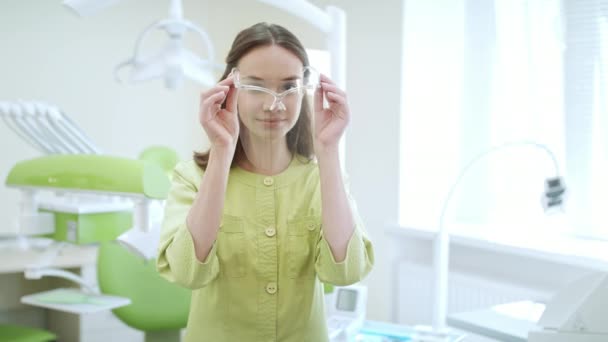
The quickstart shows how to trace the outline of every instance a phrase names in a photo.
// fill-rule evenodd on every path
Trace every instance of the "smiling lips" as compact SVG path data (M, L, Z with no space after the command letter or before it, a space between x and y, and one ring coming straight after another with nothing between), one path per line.
M269 118L267 119L257 119L262 123L268 125L276 125L287 120L279 118Z

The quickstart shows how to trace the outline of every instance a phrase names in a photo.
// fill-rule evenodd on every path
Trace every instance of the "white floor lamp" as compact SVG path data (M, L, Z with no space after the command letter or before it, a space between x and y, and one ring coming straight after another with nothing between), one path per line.
M448 231L445 225L445 218L449 203L457 187L469 170L485 157L495 152L517 146L525 146L540 149L550 158L553 164L555 175L546 179L545 187L545 191L541 199L545 210L562 206L565 189L562 178L560 176L558 163L554 154L547 146L529 141L518 141L503 144L489 149L481 153L472 159L463 169L451 187L444 200L439 221L439 229L434 241L433 251L434 253L434 282L433 293L434 297L433 312L432 330L437 333L443 333L447 331L446 321L447 317L448 289L449 253L449 247L450 239Z

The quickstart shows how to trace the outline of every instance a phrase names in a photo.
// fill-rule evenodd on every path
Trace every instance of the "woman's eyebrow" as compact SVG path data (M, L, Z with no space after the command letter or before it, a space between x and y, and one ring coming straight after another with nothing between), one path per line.
M265 80L261 78L256 76L246 76L242 78L248 79L260 81L261 81Z

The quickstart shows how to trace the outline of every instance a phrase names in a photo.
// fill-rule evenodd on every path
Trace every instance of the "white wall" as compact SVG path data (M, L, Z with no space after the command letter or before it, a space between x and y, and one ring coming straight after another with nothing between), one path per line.
M2 45L0 59L0 101L39 100L59 105L93 140L107 154L135 158L142 149L153 144L163 144L175 148L182 158L188 158L195 149L206 148L208 143L197 121L198 98L202 88L191 83L174 92L164 89L161 80L136 86L117 84L113 78L113 67L131 56L137 36L148 25L154 21L167 16L169 1L129 0L108 9L93 17L79 18L62 6L60 1L9 0L2 3L0 13L0 41ZM264 20L287 25L293 28L310 47L318 47L319 34L302 29L303 24L265 5L244 1L184 1L186 17L207 29L217 51L216 61L222 62L234 37L239 30L256 22ZM0 127L0 179L4 179L13 165L18 161L40 155L14 134L2 123ZM18 192L2 186L0 190L0 232L10 231L17 211ZM162 36L158 32L147 44L152 49ZM239 6L243 11L234 11Z
M43 100L60 105L106 153L133 158L145 147L152 144L164 144L174 147L183 158L188 158L193 150L208 146L196 119L200 87L190 84L175 92L166 91L160 81L134 86L117 85L112 78L112 67L130 56L136 38L143 28L156 19L166 16L168 1L127 0L91 18L78 18L61 6L61 1L4 0L0 12L0 79L0 100ZM401 49L401 0L386 0L381 3L359 0L316 0L311 2L323 7L331 3L344 9L348 15L347 86L353 118L349 129L346 153L346 166L351 178L352 190L376 249L376 266L366 281L370 288L369 317L375 319L388 319L388 278L383 229L387 221L397 222L400 71ZM218 62L223 60L236 33L243 28L260 21L274 22L286 26L301 38L307 48L324 48L323 36L304 22L258 2L242 0L210 1L184 0L184 14L207 30L216 48ZM4 179L10 168L18 161L40 155L0 124L0 177ZM0 186L0 232L10 230L6 225L16 217L18 199L16 191Z
M368 317L377 320L389 320L389 305L393 299L389 296L389 242L384 233L387 222L397 222L398 214L400 98L401 94L401 50L402 0L366 1L349 1L345 0L335 3L346 9L348 16L348 41L347 88L352 118L346 141L346 166L351 178L353 192L375 248L376 260L374 268L365 282L369 287Z

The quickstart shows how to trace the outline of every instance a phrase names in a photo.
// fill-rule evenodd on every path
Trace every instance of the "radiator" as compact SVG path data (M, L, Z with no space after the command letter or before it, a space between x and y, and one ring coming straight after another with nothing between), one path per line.
M496 305L521 300L530 300L545 301L550 298L551 294L537 290L474 275L460 272L450 271L448 289L448 313L468 311L486 308ZM401 262L395 269L396 273L393 278L395 282L396 309L393 310L394 320L400 323L411 325L421 324L428 325L432 320L432 287L433 277L432 268L426 265L405 262Z

